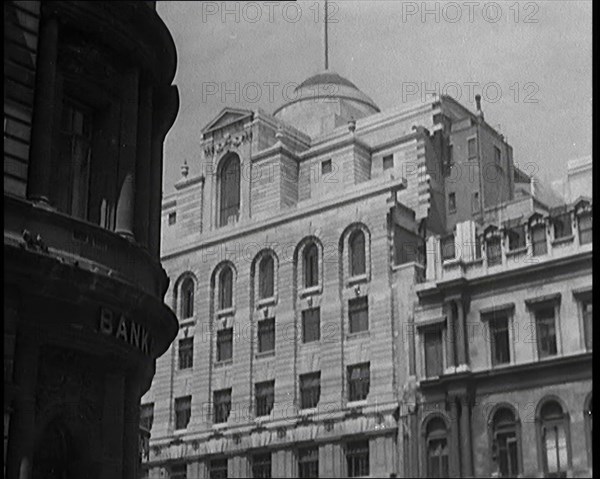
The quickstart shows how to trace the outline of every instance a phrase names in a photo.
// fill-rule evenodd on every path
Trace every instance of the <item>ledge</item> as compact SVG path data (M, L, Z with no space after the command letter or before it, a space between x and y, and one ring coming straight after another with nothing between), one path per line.
M323 289L321 284L318 285L309 287L300 290L299 295L302 298L309 296L312 296L322 294L322 289Z
M234 306L232 307L223 309L216 312L216 316L220 318L220 317L227 316L231 316L235 315L235 308Z

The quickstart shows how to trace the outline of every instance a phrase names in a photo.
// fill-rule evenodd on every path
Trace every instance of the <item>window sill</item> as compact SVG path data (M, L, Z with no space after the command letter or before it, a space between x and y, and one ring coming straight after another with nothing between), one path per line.
M317 286L313 286L305 288L300 291L300 297L304 297L309 296L320 294L322 293L322 285L315 285Z
M353 276L348 279L346 283L348 288L349 287L354 286L354 285L368 282L368 277L366 273L365 274L357 275Z
M255 358L258 359L266 358L275 356L275 350L272 350L268 351L258 352L255 354Z
M348 401L346 405L346 408L351 409L363 407L368 405L368 403L367 399L362 399L360 400Z
M512 250L510 250L506 251L506 256L509 257L514 256L528 252L527 251L527 247L525 246Z
M190 375L193 371L193 365L192 367L182 368L177 368L176 372L178 376L179 375Z
M317 413L318 411L318 406L314 406L316 407L308 408L303 408L299 407L298 410L298 414L302 416L311 416Z
M552 245L554 246L572 242L574 239L574 235L571 235L563 237L557 238L556 238L552 241Z
M188 318L181 320L180 319L179 326L181 328L182 328L195 325L196 322L194 318L192 317L193 318Z
M312 341L306 342L301 341L300 344L301 348L305 348L308 349L312 348L316 348L320 347L321 343L321 339L317 339Z
M229 366L230 366L233 364L233 360L231 359L222 361L217 361L214 363L214 367L217 368L223 368Z
M235 307L229 307L231 308L227 308L219 310L216 313L217 317L229 316L233 316L235 313Z
M212 429L218 431L220 431L227 428L228 426L228 421L223 421L225 422L213 423L212 425Z
M277 296L273 296L268 298L259 299L256 304L258 308L256 309L274 305L277 303Z
M348 339L365 338L370 336L370 334L369 330L366 330L362 331L355 332L349 333L347 333L346 338Z

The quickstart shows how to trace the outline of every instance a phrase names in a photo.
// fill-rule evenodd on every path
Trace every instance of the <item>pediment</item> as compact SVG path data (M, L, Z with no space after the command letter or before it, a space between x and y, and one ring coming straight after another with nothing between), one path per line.
M225 108L201 131L205 135L243 120L247 118L251 118L253 116L253 112L249 110Z

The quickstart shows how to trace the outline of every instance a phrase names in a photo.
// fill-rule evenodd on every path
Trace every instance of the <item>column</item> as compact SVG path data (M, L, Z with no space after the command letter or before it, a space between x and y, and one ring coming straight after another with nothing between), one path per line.
M156 191L151 191L151 179L152 171L151 167L152 155L151 135L152 131L152 87L143 82L140 88L140 93L138 113L137 145L136 164L135 171L136 183L134 231L137 242L147 247L148 245L150 213L150 195L155 194L160 194L160 190Z
M471 408L467 396L461 396L460 399L461 408L460 425L460 437L461 459L462 469L461 474L462 477L473 477L472 449L471 442Z
M456 320L454 312L454 308L452 306L452 301L445 303L445 308L447 328L447 366L448 368L456 366L456 358L455 349L456 345L455 328L455 324Z
M119 171L118 180L120 184L120 190L117 204L115 232L130 240L134 240L134 219L135 197L136 180L135 176L136 170L137 115L138 105L139 71L136 69L127 74L124 79L124 97L122 102L121 127L121 147L119 153Z
M461 455L460 451L461 447L459 440L459 425L456 398L454 397L449 397L450 405L450 421L449 444L448 442L449 450L449 477L460 477L461 466L460 463Z
M123 426L124 418L124 402L125 382L123 374L107 374L105 378L105 390L104 397L102 429L103 443L103 466L100 478L107 479L122 477Z
M139 446L139 425L140 386L139 382L136 377L131 376L126 380L124 400L125 398L124 411L123 436L123 477L132 478L137 477L140 463Z
M58 36L58 20L54 17L49 17L41 22L36 76L34 107L32 125L31 147L29 161L29 171L27 189L27 195L29 199L43 203L49 204L52 166L52 143L53 139L52 130L54 123L54 113L56 106L56 92Z
M457 333L457 359L458 365L468 365L467 352L467 345L468 341L464 311L463 301L462 298L458 298L455 302L456 308L456 320L458 329Z

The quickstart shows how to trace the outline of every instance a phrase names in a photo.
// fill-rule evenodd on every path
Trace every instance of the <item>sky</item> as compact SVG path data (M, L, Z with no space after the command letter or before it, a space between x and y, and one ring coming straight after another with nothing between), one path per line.
M503 133L512 147L515 163L548 182L565 178L567 160L590 155L592 150L592 2L580 0L453 2L386 0L329 0L329 68L350 80L375 101L382 111L424 98L430 91L449 94L474 111L474 94L480 93L486 121ZM174 83L179 87L180 105L178 116L165 141L163 193L170 194L181 177L180 166L187 160L191 177L199 173L201 157L200 132L223 108L263 109L269 114L293 95L293 88L308 77L324 69L324 0L302 0L298 2L210 2L157 1L157 10L172 34L177 49L178 65Z

